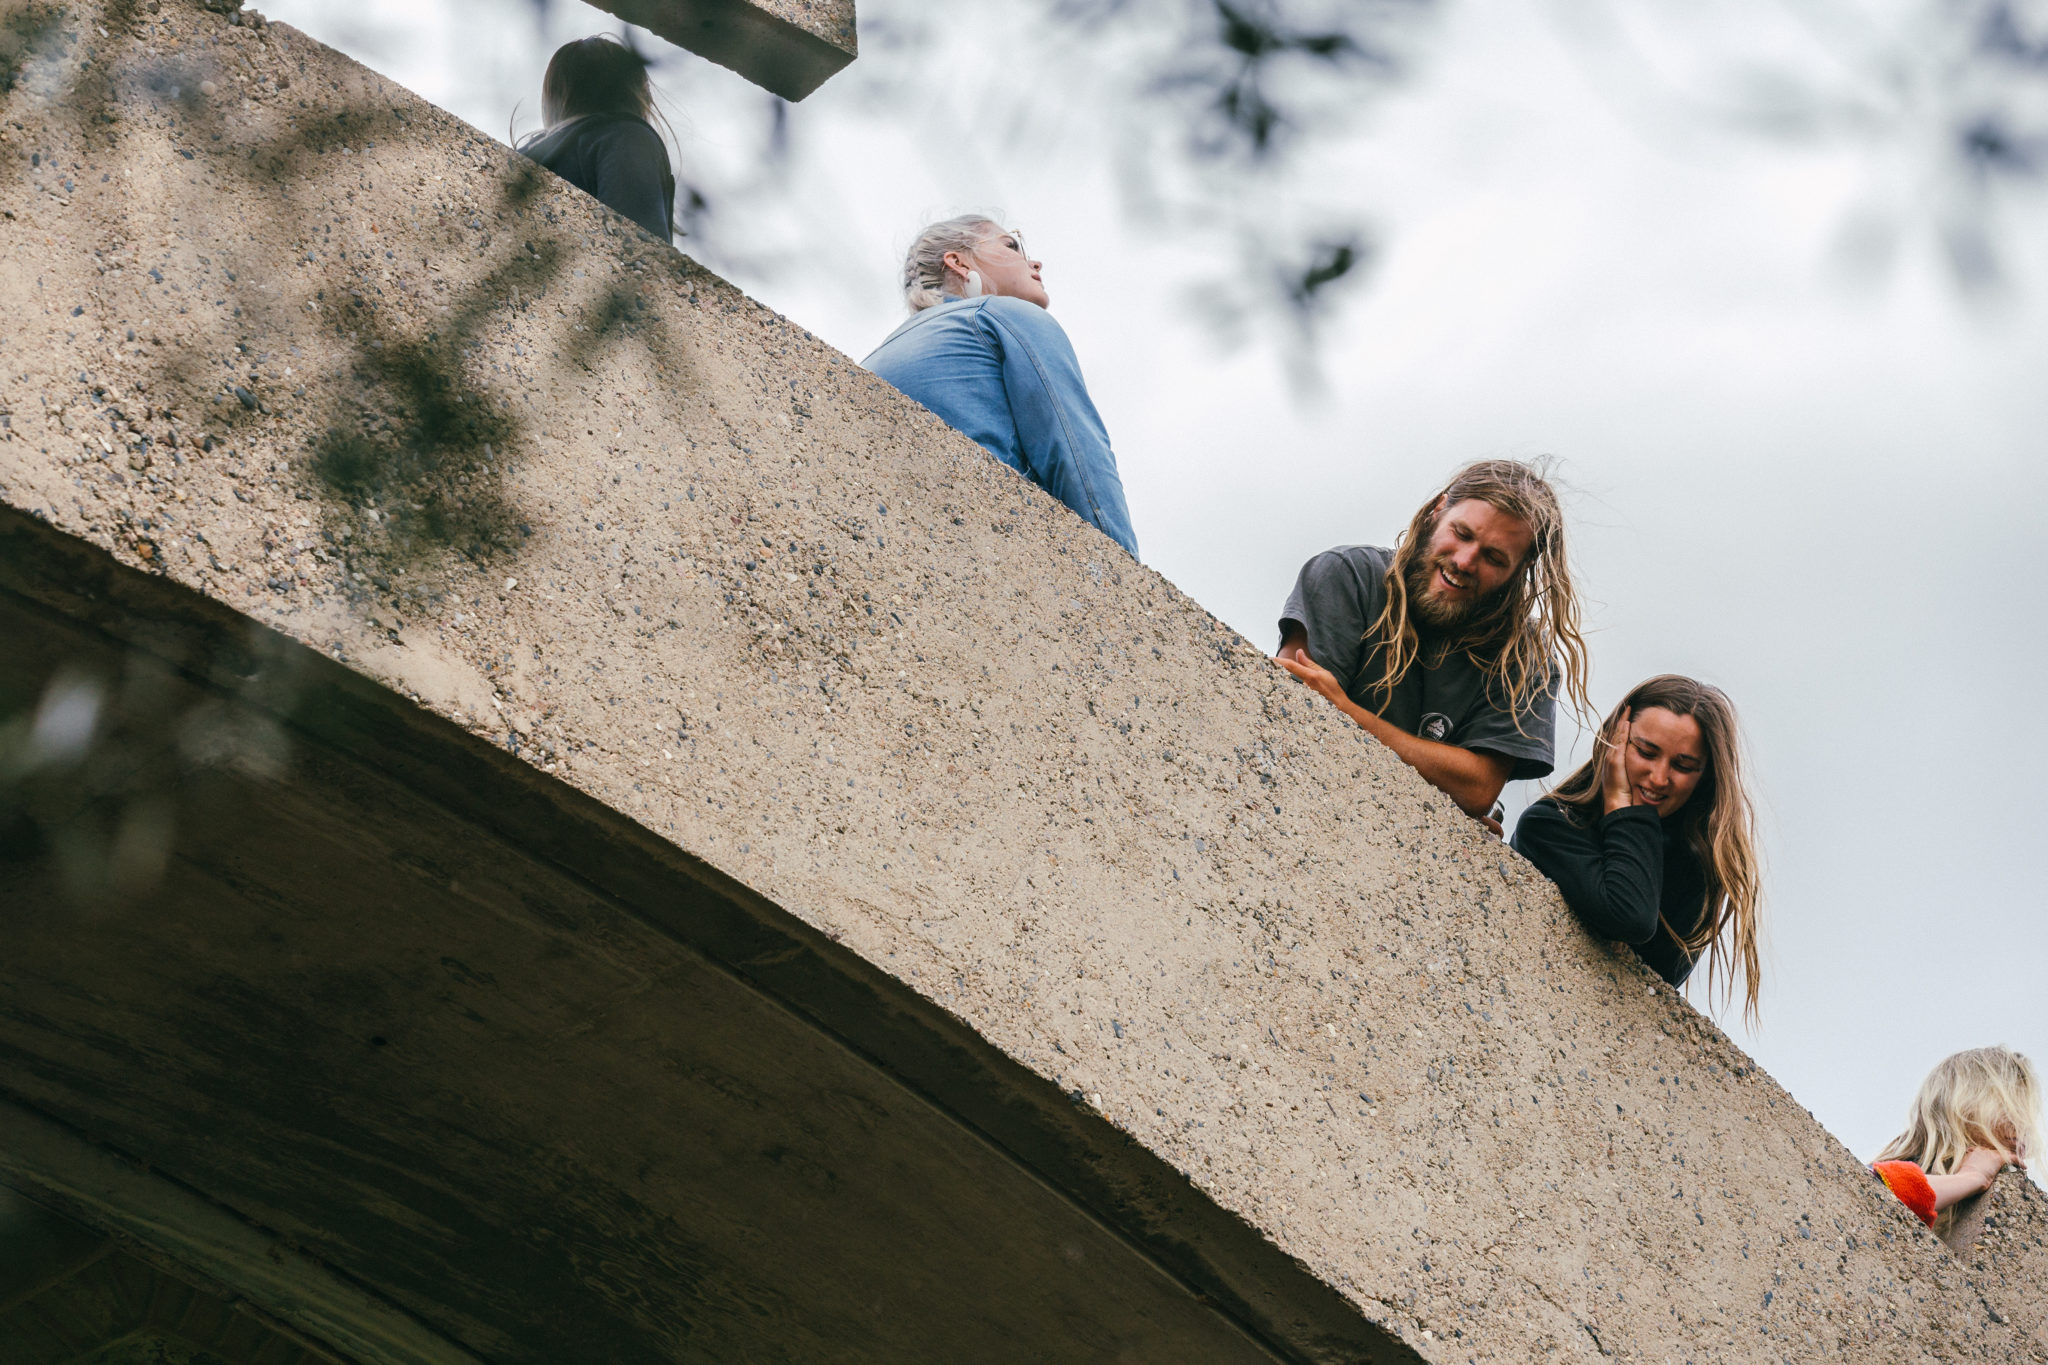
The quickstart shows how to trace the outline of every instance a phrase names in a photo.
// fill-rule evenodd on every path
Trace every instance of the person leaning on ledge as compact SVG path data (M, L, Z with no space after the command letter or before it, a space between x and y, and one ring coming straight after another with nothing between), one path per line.
M1567 568L1562 514L1554 491L1535 465L1494 459L1468 465L1415 515L1394 548L1342 546L1317 555L1303 567L1281 614L1278 665L1321 694L1497 835L1501 832L1495 805L1507 780L1542 778L1551 772L1560 653L1567 695L1582 713L1591 714L1586 701L1587 652L1579 629L1580 609Z
M1735 707L1720 689L1687 677L1669 674L1652 677L1631 690L1602 724L1590 759L1522 813L1511 845L1555 884L1574 915L1597 937L1632 944L1643 963L1675 987L1685 984L1698 961L1708 960L1709 1000L1717 983L1732 996L1738 975L1743 983L1746 1019L1754 1023L1759 1001L1761 886L1753 803L1745 780Z

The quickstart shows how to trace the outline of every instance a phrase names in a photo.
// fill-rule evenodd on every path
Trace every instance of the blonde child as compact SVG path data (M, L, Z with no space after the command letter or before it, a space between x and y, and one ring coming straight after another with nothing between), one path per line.
M1945 1236L1954 1220L1954 1205L1988 1189L2005 1165L2025 1166L2027 1155L2040 1147L2041 1090L2032 1064L2020 1053L2000 1046L1965 1050L1943 1060L1927 1075L1911 1107L1907 1129L1880 1152L1872 1168L1893 1194L1938 1234Z

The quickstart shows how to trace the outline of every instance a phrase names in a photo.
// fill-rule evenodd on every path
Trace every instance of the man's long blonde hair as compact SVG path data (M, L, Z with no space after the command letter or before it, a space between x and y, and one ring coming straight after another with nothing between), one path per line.
M1936 1065L1923 1082L1909 1111L1907 1128L1878 1154L1876 1161L1910 1160L1930 1175L1952 1174L1970 1148L1999 1148L2015 1156L2041 1156L2041 1090L2035 1070L2027 1057L2001 1045L1966 1050L1949 1056ZM1945 1235L1953 1221L1954 1206L1938 1215L1934 1231Z
M1695 962L1706 953L1709 1003L1718 988L1732 1000L1738 967L1744 980L1744 1021L1755 1025L1760 987L1759 925L1761 901L1761 877L1753 805L1746 788L1736 714L1730 699L1718 688L1681 675L1657 675L1634 687L1604 720L1591 756L1545 797L1564 807L1591 809L1602 801L1601 768L1624 711L1634 715L1654 706L1694 720L1700 729L1707 761L1689 801L1671 817L1702 870L1706 888L1702 914L1692 933L1681 937L1660 912L1660 925Z
M1587 650L1580 630L1581 608L1568 566L1563 514L1543 464L1498 458L1470 463L1416 513L1398 541L1385 577L1385 606L1365 637L1384 646L1384 671L1377 688L1387 696L1422 658L1422 646L1409 601L1408 574L1417 557L1425 552L1441 515L1459 502L1475 498L1528 525L1532 543L1523 561L1492 604L1452 632L1436 661L1462 651L1485 677L1495 700L1521 723L1521 714L1535 698L1549 691L1552 660L1562 655L1564 696L1573 711L1589 718Z

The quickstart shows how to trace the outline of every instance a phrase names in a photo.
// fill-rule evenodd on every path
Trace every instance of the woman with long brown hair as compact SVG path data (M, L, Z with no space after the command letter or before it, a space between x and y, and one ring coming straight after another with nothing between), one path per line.
M1709 960L1709 991L1718 983L1732 995L1739 966L1744 985L1745 1017L1755 1018L1759 987L1758 918L1761 886L1753 807L1744 784L1735 710L1721 690L1681 675L1659 675L1635 687L1605 720L1592 757L1523 813L1511 845L1558 885L1566 903L1592 933L1634 945L1643 961L1675 987L1683 983L1703 956Z
M544 131L521 143L518 150L665 241L672 237L676 185L666 146L653 124L659 118L644 56L620 41L601 35L567 42L554 53L544 75L542 93Z

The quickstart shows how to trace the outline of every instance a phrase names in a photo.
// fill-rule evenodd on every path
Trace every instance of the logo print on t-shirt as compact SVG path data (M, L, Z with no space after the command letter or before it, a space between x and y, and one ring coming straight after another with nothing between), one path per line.
M1416 733L1421 738L1441 742L1446 740L1453 728L1453 723L1447 714L1432 712L1421 716Z

